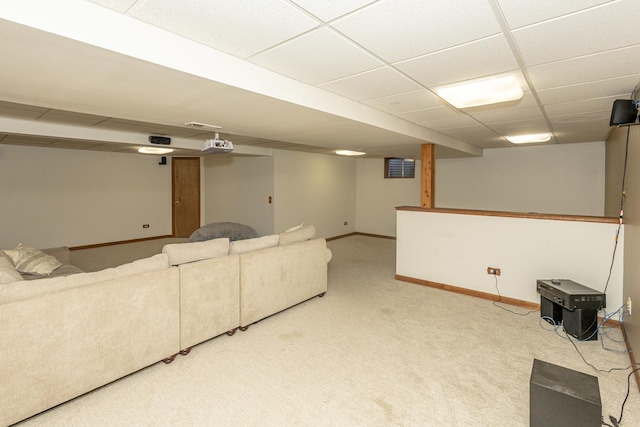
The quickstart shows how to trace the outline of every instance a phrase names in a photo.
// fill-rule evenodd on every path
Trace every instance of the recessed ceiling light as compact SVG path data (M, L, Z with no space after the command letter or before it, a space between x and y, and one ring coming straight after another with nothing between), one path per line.
M466 108L515 100L522 98L523 92L515 77L513 76L504 76L487 79L479 80L445 86L436 89L436 93L447 102L457 108Z
M364 155L367 153L363 152L347 150L338 150L334 152L337 153L335 154L346 156L357 156Z
M551 134L547 132L548 133L528 134L524 135L506 136L507 140L515 144L540 143L549 141L551 138Z
M143 147L138 149L138 152L144 154L154 154L158 155L163 154L167 154L173 152L174 150L169 148L151 147Z
M186 125L184 126L191 127L200 129L209 128L214 129L218 129L223 128L220 126L207 124L203 123L195 122L188 122L184 124Z

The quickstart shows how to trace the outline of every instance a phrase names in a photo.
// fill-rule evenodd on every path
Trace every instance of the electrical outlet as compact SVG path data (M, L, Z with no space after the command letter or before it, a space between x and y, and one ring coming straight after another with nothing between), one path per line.
M146 228L145 229L150 227L150 225L148 224L144 224L143 223L142 228Z
M492 275L500 276L501 272L500 268L488 267L487 268L487 274Z
M628 310L628 315L631 316L632 312L632 301L630 297L628 297L626 304L627 312Z

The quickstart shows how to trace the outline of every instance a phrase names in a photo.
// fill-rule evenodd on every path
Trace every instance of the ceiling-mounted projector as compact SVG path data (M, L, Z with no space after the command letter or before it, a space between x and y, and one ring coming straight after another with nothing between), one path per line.
M206 140L202 147L201 151L205 153L227 153L233 151L234 148L232 142L227 140L221 140L218 133L215 133L214 139L210 139Z

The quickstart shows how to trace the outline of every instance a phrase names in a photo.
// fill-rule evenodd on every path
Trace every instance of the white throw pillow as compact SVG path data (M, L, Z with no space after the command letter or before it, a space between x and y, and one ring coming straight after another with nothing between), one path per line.
M298 225L287 229L286 228L285 232L290 232L295 231L301 229L304 225L304 223L302 223Z
M269 235L261 237L249 239L234 241L230 243L230 254L239 254L258 250L266 248L278 246L279 242L279 235Z
M294 231L280 233L280 241L279 245L282 246L293 243L309 240L315 237L316 231L314 225L308 225Z
M186 263L229 255L229 238L219 238L200 242L194 242L174 244L168 244L164 246L162 252L168 255L170 265L174 266Z
M0 256L0 284L7 284L22 280L22 276L20 274L15 268L9 259L2 256Z
M52 256L46 254L38 249L26 245L20 244L15 249L3 251L12 259L14 266L18 272L26 274L43 275L48 275L63 264Z

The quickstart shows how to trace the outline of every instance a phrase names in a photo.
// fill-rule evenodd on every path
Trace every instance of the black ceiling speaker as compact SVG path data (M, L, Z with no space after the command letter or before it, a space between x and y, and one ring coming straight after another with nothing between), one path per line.
M610 126L617 125L621 125L633 123L635 122L638 114L638 111L634 100L629 100L619 99L614 101L610 121Z
M154 144L169 145L170 145L171 141L171 138L162 136L149 136L149 141Z

